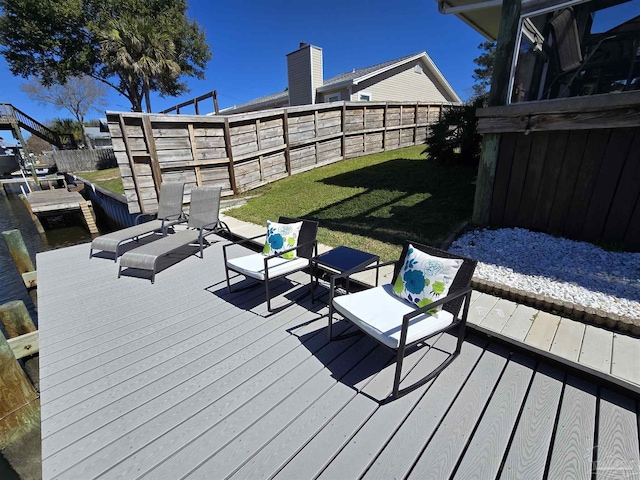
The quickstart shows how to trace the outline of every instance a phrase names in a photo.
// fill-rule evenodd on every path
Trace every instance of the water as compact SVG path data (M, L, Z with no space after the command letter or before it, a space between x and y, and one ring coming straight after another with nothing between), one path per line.
M65 216L63 220L59 218L53 219L52 223L65 226L48 231L44 234L39 234L28 212L21 199L16 195L9 194L7 196L0 194L0 232L13 229L20 230L33 262L37 269L35 258L37 253L88 242L93 238L84 225L80 217L72 218ZM15 300L23 300L37 326L37 314L19 273L11 257L5 242L0 239L0 304ZM73 264L60 268L74 268Z

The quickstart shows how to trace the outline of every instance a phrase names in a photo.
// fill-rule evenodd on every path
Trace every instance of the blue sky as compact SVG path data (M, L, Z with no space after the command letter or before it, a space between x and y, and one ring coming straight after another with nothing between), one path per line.
M329 78L337 74L423 51L427 52L455 90L463 99L467 98L473 82L474 59L480 52L477 47L485 38L453 16L439 14L435 0L358 1L350 2L331 0L318 3L293 1L222 1L190 0L188 14L204 28L213 56L207 67L205 80L188 79L190 93L184 97L162 99L152 95L152 110L157 111L217 89L220 109L283 90L287 86L286 54L296 50L302 41L323 48L324 78ZM42 122L56 117L69 118L70 114L29 100L19 87L25 80L11 75L4 58L0 55L0 102L9 103ZM130 103L110 88L107 110L130 110ZM88 118L97 118L105 115L93 111Z

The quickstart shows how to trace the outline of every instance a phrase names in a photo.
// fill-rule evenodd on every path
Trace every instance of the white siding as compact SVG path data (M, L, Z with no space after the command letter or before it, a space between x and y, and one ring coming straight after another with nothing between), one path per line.
M316 92L317 88L321 87L323 83L323 66L322 49L311 45L311 57L312 79L312 103L316 103L320 99L316 99Z
M431 74L420 60L415 61L366 80L352 88L352 100L358 100L357 92L364 91L372 94L372 101L412 101L435 102L448 102L456 100L447 95L444 89L439 86ZM414 73L414 66L419 63L423 64L422 73Z

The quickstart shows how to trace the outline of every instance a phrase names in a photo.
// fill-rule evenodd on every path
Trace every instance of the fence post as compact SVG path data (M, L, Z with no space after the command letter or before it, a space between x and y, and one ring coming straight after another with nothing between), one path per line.
M502 5L500 25L496 48L496 58L501 59L494 65L489 96L488 106L505 105L510 77L510 70L520 16L521 0L504 0ZM500 134L484 134L476 184L472 222L476 225L485 225L489 224L495 176L499 152Z
M30 333L36 331L35 326L31 318L23 301L21 300L16 300L0 305L0 321L4 327L9 338L14 338L24 334Z
M236 195L238 192L235 175L235 170L233 156L233 151L231 142L230 131L230 126L229 119L225 117L224 122L224 134L226 150L229 162L229 172L231 188Z
M35 270L35 268L30 257L22 236L19 230L13 229L14 230L3 231L2 235L9 249L9 251L17 267L20 274L31 272Z
M41 455L40 403L38 394L16 359L4 335L0 335L0 452L8 461L21 478L39 478L41 467L40 461Z
M288 113L288 109L283 109L283 131L285 147L284 153L285 155L285 163L288 175L290 176L292 174L291 170L290 149L289 134Z

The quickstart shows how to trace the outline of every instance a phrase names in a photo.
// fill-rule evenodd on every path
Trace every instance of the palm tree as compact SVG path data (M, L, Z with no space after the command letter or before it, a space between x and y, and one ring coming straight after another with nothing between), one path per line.
M114 71L120 78L121 84L129 94L129 98L135 111L142 111L142 99L144 98L147 112L151 112L150 90L160 89L160 79L177 80L181 73L181 68L176 58L176 48L172 37L162 28L158 28L158 24L162 19L154 19L153 23L146 17L136 18L129 15L108 21L106 29L101 31L99 35L102 52L103 60L107 65L112 65Z

